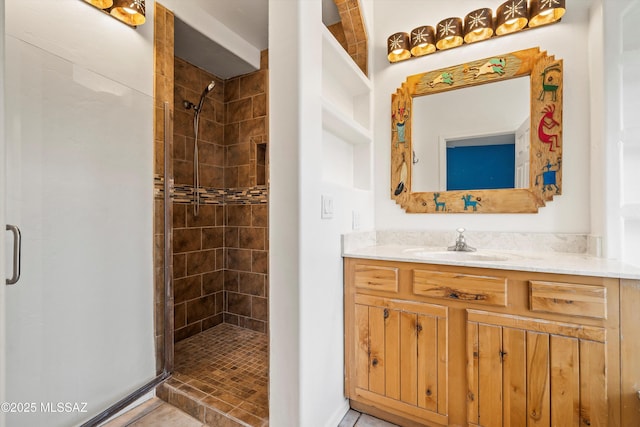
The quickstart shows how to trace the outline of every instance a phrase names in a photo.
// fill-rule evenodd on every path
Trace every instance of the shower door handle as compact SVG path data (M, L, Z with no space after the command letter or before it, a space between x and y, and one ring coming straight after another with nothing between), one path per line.
M11 231L14 237L13 248L13 273L11 279L6 279L6 285L12 285L18 282L20 277L21 257L21 234L20 230L17 226L6 224L6 231Z

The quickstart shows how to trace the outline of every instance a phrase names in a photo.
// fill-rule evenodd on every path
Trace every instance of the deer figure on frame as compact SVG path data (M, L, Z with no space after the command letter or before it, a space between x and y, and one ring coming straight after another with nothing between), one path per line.
M438 199L440 197L440 193L436 193L438 192L434 193L433 198L435 204L436 210L435 208L436 212L441 211L445 211L446 209L446 203L444 202L439 202Z
M478 203L481 201L479 199L473 200L471 200L473 196L471 194L467 194L462 197L462 199L464 202L464 210L469 210L467 209L472 207L473 211L477 211L477 206L482 204Z

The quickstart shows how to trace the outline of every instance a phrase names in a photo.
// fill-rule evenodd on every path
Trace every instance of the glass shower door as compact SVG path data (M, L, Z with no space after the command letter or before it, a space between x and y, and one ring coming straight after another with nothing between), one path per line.
M155 377L152 258L153 240L153 164L152 123L153 101L151 97L10 36L6 36L5 112L6 166L6 223L18 225L22 232L22 274L18 283L6 287L6 400L11 406L3 406L7 426L72 426L85 422L148 382Z

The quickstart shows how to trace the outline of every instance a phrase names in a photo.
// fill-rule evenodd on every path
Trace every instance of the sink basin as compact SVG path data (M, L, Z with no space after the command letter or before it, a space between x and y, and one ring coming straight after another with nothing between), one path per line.
M477 261L481 262L504 261L510 260L512 258L506 255L498 254L471 252L443 251L424 251L416 251L412 252L412 255L424 259L443 260L458 261Z

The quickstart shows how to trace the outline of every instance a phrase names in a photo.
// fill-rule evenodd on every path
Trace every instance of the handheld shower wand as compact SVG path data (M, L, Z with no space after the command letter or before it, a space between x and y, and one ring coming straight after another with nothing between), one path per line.
M200 98L197 109L197 111L200 111L203 105L204 101L205 98L208 94L215 86L215 82L211 81L208 85L203 91Z
M185 100L182 102L186 109L194 108L194 122L193 120L194 128L194 216L198 216L200 203L199 200L199 190L200 186L199 171L198 144L199 115L202 110L205 98L215 86L215 82L211 81L203 91L200 98L197 106L189 101Z

